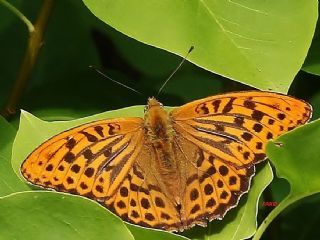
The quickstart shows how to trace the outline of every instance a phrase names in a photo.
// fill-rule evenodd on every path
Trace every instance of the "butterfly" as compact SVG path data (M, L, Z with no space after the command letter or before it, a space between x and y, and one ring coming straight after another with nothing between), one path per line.
M190 102L169 112L154 98L149 98L145 110L144 119L139 117L107 119L87 123L58 134L42 144L31 153L21 165L21 173L28 182L49 189L85 196L98 202L128 222L146 227L162 229L170 231L182 231L196 225L206 226L207 222L216 219L222 219L228 210L236 206L241 196L249 190L251 179L255 173L255 165L266 159L265 148L268 141L305 123L311 118L312 108L307 102L288 96L271 92L255 91L245 91L217 95Z

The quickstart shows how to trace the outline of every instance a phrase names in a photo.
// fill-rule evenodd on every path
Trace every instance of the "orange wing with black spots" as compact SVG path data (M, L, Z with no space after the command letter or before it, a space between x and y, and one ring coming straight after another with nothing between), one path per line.
M131 118L129 119L123 119L105 120L88 123L61 133L48 140L31 153L21 166L21 171L24 177L32 183L48 188L52 188L57 190L92 196L96 198L105 197L106 194L114 192L117 187L117 182L121 182L125 177L131 166L137 154L141 149L143 142L142 119L138 118Z
M192 102L173 110L170 114L174 130L179 133L176 138L176 147L182 153L187 171L186 175L185 194L183 201L187 220L185 224L187 228L195 224L206 225L206 220L221 219L228 210L236 206L241 196L249 190L250 182L255 170L255 164L266 159L265 148L268 140L276 137L305 123L310 119L312 110L308 103L289 96L268 92L249 91L247 92L238 92L214 96Z
M149 99L144 118L125 118L101 120L79 126L61 133L48 140L31 153L21 166L21 172L29 182L43 187L85 196L95 200L109 209L126 221L139 225L154 228L183 231L197 224L205 226L208 220L221 219L228 210L236 206L241 196L249 190L251 179L255 171L255 165L266 158L265 147L268 141L308 121L311 115L311 106L305 102L288 96L268 92L248 91L217 95L192 102L177 108L168 114L159 102L153 98Z

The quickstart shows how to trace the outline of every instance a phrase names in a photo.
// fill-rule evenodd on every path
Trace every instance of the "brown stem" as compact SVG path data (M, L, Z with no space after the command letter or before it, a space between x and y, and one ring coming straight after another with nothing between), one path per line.
M52 13L53 5L55 0L44 0L39 13L38 17L34 26L34 31L30 32L27 46L24 57L22 62L14 85L5 107L1 114L8 119L16 113L17 107L34 66L36 62L41 48L43 44L43 36L51 11Z

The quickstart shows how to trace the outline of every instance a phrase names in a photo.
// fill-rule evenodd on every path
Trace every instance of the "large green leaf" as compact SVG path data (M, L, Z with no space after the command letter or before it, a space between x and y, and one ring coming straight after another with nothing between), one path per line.
M0 115L0 173L0 197L22 190L27 190L28 188L17 176L14 172L11 165L11 153L13 141L16 134L16 130L3 118Z
M314 74L320 76L320 43L319 45L320 37L320 21L318 20L316 29L313 40L306 59L303 66L303 70L309 73Z
M147 240L151 239L164 240L189 240L189 238L181 236L176 234L170 233L163 231L159 230L155 230L141 227L129 224L127 224L127 226L135 238L137 240Z
M267 152L270 159L275 166L277 175L288 180L291 186L289 197L305 196L313 194L320 191L320 149L316 146L320 146L320 119L313 122L282 136L268 144L267 148Z
M259 239L259 238L265 229L275 217L287 207L297 201L303 198L320 192L320 176L319 172L320 166L320 119L302 127L298 128L291 132L286 134L271 142L267 146L267 154L274 165L276 169L277 176L284 178L289 182L291 189L289 194L270 214L263 222L254 239Z
M203 238L206 236L210 236L210 238L224 239L234 235L234 239L238 239L251 236L254 232L256 227L256 214L257 210L256 205L259 197L264 188L269 184L272 179L272 173L270 166L266 166L255 176L253 185L248 197L243 197L238 208L232 210L223 221L216 221L210 224L210 227L206 228L201 228L199 227L186 233L187 236L194 238ZM112 111L111 111L85 118L71 121L51 122L46 122L39 119L29 113L22 111L19 130L13 148L13 157L12 159L14 168L18 173L20 165L27 155L37 146L52 135L79 124L99 119L105 118L135 116L142 116L143 112L143 106L138 106ZM129 225L128 226L134 236L141 240L143 236L149 236L154 239L179 239L178 236L167 233L157 231L149 230L142 228Z
M14 194L0 199L0 239L6 240L10 239L27 240L51 240L62 239L93 240L99 239L122 240L133 240L134 238L124 224L120 219L109 214L105 209L94 202L80 197L61 193L47 192L43 191L41 192L26 192Z
M264 90L275 90L281 92L286 92L296 74L302 66L313 36L317 18L317 0L278 0L264 1L248 0L224 1L208 0L192 1L170 0L120 0L116 1L110 0L82 0L92 12L100 19L121 32L140 41L170 51L183 57L191 46L195 46L194 50L188 59L195 64L211 71L227 77Z

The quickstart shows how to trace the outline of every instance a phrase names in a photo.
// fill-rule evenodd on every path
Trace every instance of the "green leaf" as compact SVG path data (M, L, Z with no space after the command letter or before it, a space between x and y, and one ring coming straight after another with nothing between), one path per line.
M306 59L303 66L303 70L309 73L314 74L320 76L320 43L319 45L320 37L320 21L318 20L316 29L313 40Z
M314 94L311 99L310 102L312 106L320 106L320 92L318 92ZM320 118L320 108L317 107L313 109L313 113L312 115L313 119L317 119Z
M301 199L314 194L320 192L320 176L319 172L320 166L320 150L318 146L320 146L320 119L281 136L277 139L270 142L267 146L267 154L274 165L276 169L277 176L285 179L289 182L291 189L289 194L270 214L263 222L258 231L254 239L259 239L265 229L272 221L280 213L288 206Z
M251 236L254 232L256 227L256 218L258 198L265 187L269 184L272 179L272 172L269 165L260 170L254 178L254 183L247 197L243 197L240 202L240 206L232 210L223 221L213 221L208 228L204 228L198 227L186 233L186 236L203 239L205 236L217 239L226 239L233 235L233 239L238 239ZM43 121L24 111L21 114L20 125L14 145L13 150L13 164L14 168L18 173L20 165L29 153L41 143L50 137L62 131L79 124L105 118L136 116L143 116L143 106L133 107L107 112L89 117L72 121L50 122ZM128 225L131 232L138 239L143 239L142 236L150 236L150 239L180 239L181 237L160 231L146 229L139 227Z
M300 195L303 196L310 195L320 191L320 176L319 172L320 166L320 149L314 146L320 146L320 119L313 122L282 136L268 144L267 151L269 157L276 169L277 176L287 179L291 186L289 197Z
M0 131L1 135L0 140L0 191L0 197L19 191L28 190L28 188L17 176L13 171L11 164L11 153L13 141L16 134L16 130L2 117L0 115Z
M199 98L199 96L203 97L206 96L210 96L216 94L221 93L222 86L221 81L216 81L219 80L217 75L212 74L208 72L197 71L195 75L195 70L191 69L187 69L182 71L172 79L173 80L168 82L163 90L163 93L180 98L184 103L192 101ZM201 88L196 87L198 82L201 82Z
M26 192L14 194L0 199L0 230L1 234L0 239L6 240L7 239L42 240L71 239L84 240L107 239L113 240L134 239L129 231L121 220L109 213L102 207L96 203L80 197L61 193L49 192L41 191L43 192Z
M170 233L163 231L159 230L155 230L141 227L129 224L127 224L127 226L135 238L137 240L141 240L145 239L147 240L151 239L162 240L188 240L189 238L177 235L177 234Z
M181 56L185 55L191 46L195 47L188 60L208 70L249 85L266 90L273 90L281 92L287 92L291 82L303 63L313 36L317 18L317 0L303 1L299 0L263 1L250 0L224 1L196 1L166 0L159 1L155 0L142 0L138 1L122 0L117 1L109 0L82 0L93 14L106 23L123 33L144 43L161 48Z

